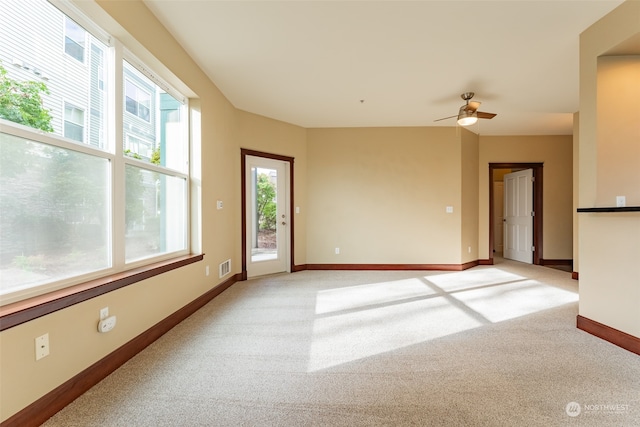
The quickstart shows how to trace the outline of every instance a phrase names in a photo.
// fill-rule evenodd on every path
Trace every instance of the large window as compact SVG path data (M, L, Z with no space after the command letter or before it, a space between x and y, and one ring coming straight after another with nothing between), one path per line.
M184 98L110 37L74 9L63 13L45 0L24 1L5 0L0 18L0 199L0 303L7 303L93 278L118 272L171 257L188 253L188 117ZM65 40L65 52L54 48L61 38ZM114 69L123 69L122 79L114 79ZM10 34L22 34L36 41L17 39ZM113 106L108 101L118 99L119 92L124 102ZM81 67L69 55L87 65ZM112 82L122 82L117 88Z

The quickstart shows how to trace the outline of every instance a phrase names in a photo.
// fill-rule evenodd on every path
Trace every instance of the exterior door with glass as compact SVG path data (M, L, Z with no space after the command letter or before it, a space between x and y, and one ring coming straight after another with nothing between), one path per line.
M289 271L288 254L289 230L287 214L289 210L288 190L289 182L287 162L279 160L246 155L245 179L246 209L246 220L247 276L252 277Z

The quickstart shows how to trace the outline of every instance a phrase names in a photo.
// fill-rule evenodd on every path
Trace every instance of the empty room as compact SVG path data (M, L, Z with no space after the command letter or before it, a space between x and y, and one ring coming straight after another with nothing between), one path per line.
M640 0L555 1L385 1L1 0L0 27L0 426L70 426L545 425L640 425L640 184Z

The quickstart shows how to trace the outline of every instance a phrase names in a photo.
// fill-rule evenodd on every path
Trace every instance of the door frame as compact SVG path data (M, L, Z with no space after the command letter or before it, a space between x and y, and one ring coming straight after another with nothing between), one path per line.
M533 190L533 209L535 213L533 220L533 234L532 239L535 249L533 255L533 264L540 265L543 259L543 163L489 163L489 264L494 264L494 249L495 245L494 238L494 217L493 208L494 202L493 179L494 169L532 169L534 181Z
M246 157L251 156L277 160L285 162L289 164L289 211L288 215L289 233L288 249L290 258L289 263L289 272L295 271L294 256L294 158L292 157L241 148L241 242L241 259L242 265L241 280L247 280L248 276L247 269L247 225L246 216L247 212L246 197Z

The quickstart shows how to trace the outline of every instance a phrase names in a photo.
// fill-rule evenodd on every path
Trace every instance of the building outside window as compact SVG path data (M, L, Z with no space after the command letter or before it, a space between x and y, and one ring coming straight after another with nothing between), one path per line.
M65 16L65 32L64 43L65 51L67 54L81 62L84 62L85 50L85 39L86 33L84 29L69 18Z
M126 111L148 122L150 122L151 95L147 92L139 87L134 83L127 79L125 87L125 105Z
M79 142L84 142L84 110L71 104L65 103L64 132L64 136Z

